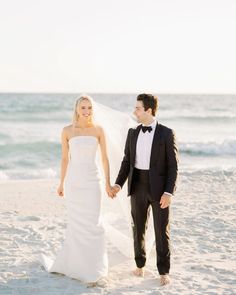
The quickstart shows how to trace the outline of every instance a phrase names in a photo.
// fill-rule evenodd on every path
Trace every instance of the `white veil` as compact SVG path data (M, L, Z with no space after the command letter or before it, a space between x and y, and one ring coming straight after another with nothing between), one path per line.
M110 199L105 192L102 201L102 212L103 222L105 227L107 239L116 253L119 252L120 256L120 260L111 262L114 264L122 262L122 258L128 259L126 258L134 259L131 215L130 210L130 197L127 197L127 181L126 183L115 199ZM118 174L123 157L126 138L129 128L137 126L137 122L129 115L100 104L92 100L93 108L93 115L95 124L101 125L105 132L107 145L108 156L110 164L110 169L111 183L114 183ZM154 243L154 232L152 218L152 214L150 214L149 226L146 235L146 248L147 256L149 255ZM102 171L101 164L100 164L99 166Z

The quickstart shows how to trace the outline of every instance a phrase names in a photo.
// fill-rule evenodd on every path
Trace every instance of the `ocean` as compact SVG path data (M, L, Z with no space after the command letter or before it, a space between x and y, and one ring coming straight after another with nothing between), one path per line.
M0 98L0 180L23 179L37 179L58 178L60 170L60 157L61 153L60 142L61 131L63 127L71 123L74 104L78 94L17 94L1 93ZM225 95L159 94L158 122L174 129L176 133L180 154L180 174L221 174L226 175L236 173L236 95ZM136 94L89 94L98 102L123 112L132 113L136 99Z

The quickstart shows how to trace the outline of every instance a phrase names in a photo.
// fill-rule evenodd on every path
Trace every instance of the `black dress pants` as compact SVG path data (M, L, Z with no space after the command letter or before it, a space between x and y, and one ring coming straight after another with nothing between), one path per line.
M157 261L157 268L160 275L167 274L169 273L170 265L170 253L169 230L169 207L162 209L160 207L159 201L155 200L152 200L150 193L149 174L148 170L141 170L135 169L134 172L132 184L131 205L131 212L133 224L132 225L133 229L134 247L135 261L138 268L144 267L146 262L145 239L145 233L147 228L150 206L152 207L154 227L155 233L156 249Z

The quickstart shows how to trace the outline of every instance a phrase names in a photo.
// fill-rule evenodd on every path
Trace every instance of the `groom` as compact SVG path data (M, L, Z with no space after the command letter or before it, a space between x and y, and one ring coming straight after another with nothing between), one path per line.
M170 129L158 123L155 117L158 106L158 98L151 94L140 94L137 98L136 106L134 114L141 125L134 129L129 129L126 141L124 156L117 179L113 188L114 196L118 193L128 178L128 195L131 196L131 212L133 223L133 230L135 261L138 268L133 273L138 276L144 276L144 267L146 262L145 239L145 230L146 230L150 206L152 207L156 244L157 268L160 275L160 284L165 285L169 283L170 255L169 228L169 207L172 196L175 190L178 170L178 151L173 130Z

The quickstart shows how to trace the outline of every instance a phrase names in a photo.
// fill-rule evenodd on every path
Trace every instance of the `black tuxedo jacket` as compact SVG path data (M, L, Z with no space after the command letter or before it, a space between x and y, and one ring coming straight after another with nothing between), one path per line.
M164 192L168 192L173 194L176 188L176 184L178 171L178 151L175 138L175 135L172 129L170 129L163 125L157 123L154 136L152 145L151 154L149 173L150 189L153 200L160 200L160 198ZM119 173L115 183L120 185L122 187L127 179L128 177L128 196L132 194L132 181L135 162L136 153L136 149L137 139L142 125L140 125L134 129L133 128L129 129L126 141L124 155L121 165Z

